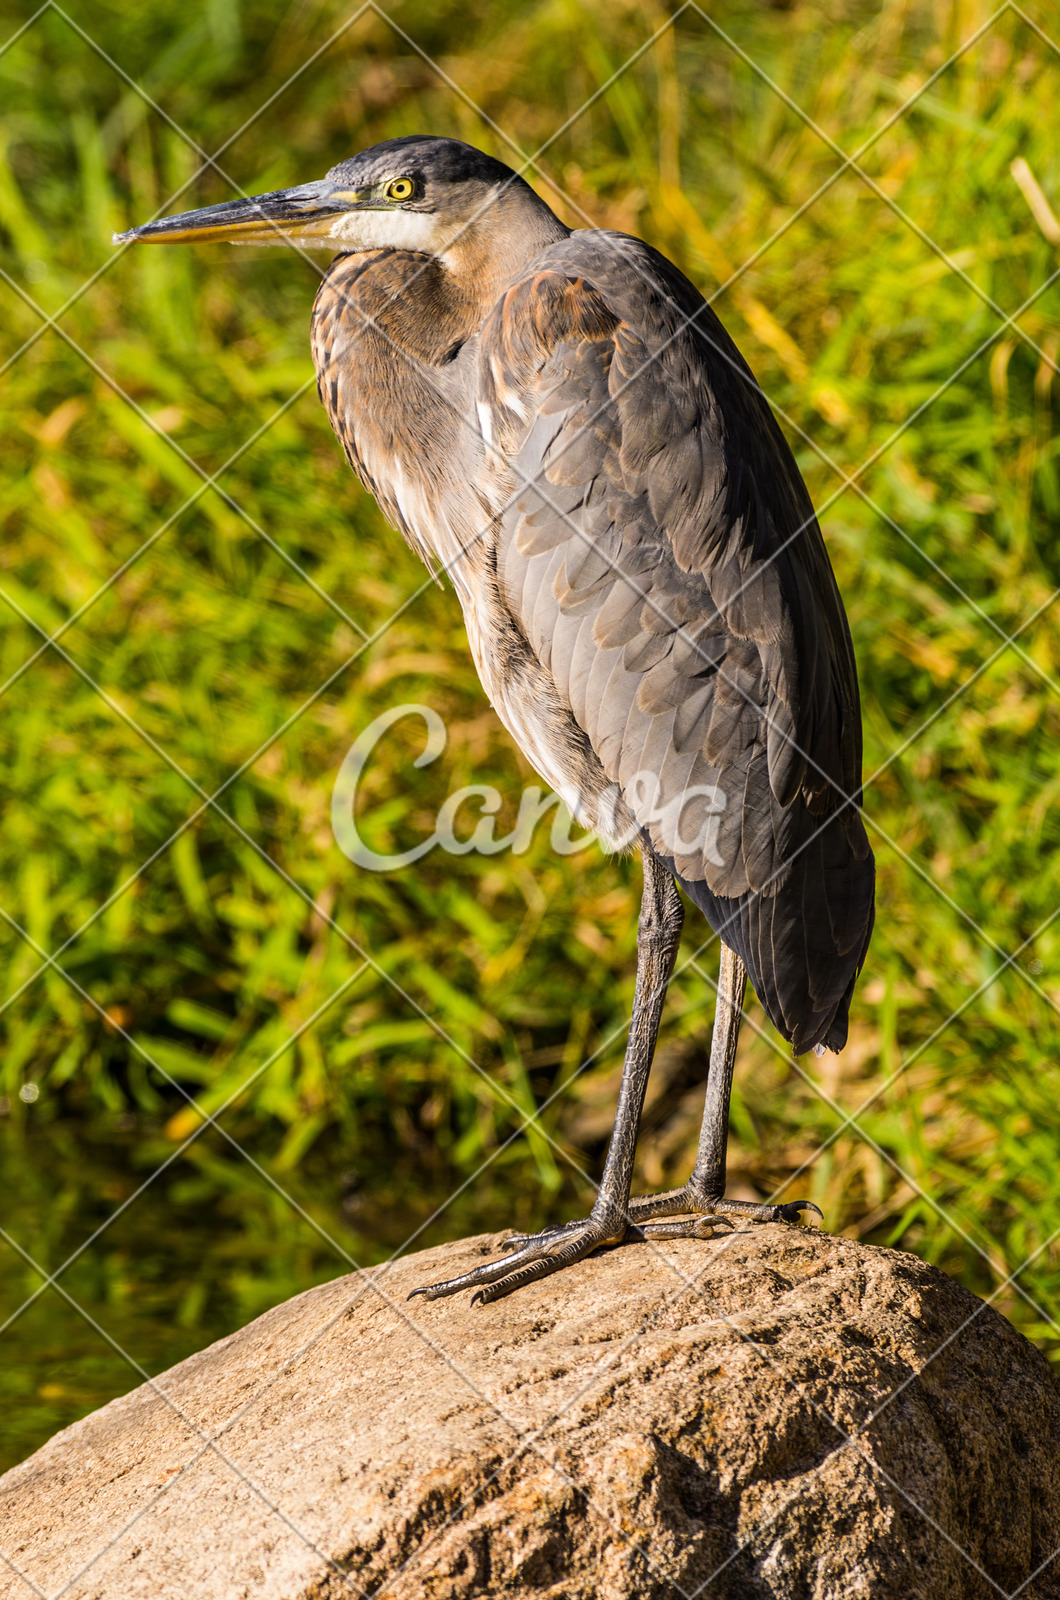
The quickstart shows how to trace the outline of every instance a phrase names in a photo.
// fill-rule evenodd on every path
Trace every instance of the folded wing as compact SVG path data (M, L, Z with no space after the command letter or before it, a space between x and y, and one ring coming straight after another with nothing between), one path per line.
M480 339L478 378L481 414L516 471L499 477L497 575L503 599L654 850L667 862L725 942L740 953L769 1016L798 1049L844 1043L850 994L872 930L874 865L860 816L861 729L855 666L845 617L808 495L782 435L736 348L692 286L650 247L621 235L577 234L553 248L498 304Z

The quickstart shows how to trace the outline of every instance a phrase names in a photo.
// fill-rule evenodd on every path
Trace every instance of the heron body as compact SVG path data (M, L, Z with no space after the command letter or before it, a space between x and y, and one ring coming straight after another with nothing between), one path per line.
M746 972L771 1020L797 1051L845 1044L849 1004L873 926L874 863L860 815L861 723L855 663L843 607L808 495L788 446L746 364L698 292L671 263L642 241L607 231L570 232L511 169L456 141L412 137L378 145L334 169L322 183L150 224L134 237L322 243L337 251L316 296L311 334L320 395L349 460L386 515L433 570L445 571L457 589L479 677L498 715L537 770L608 844L639 844L645 867L634 1012L614 1136L593 1217L522 1241L514 1253L427 1293L477 1286L492 1299L636 1228L672 1233L704 1226L658 1218L798 1214L798 1203L781 1208L727 1201L722 1193L729 1090ZM704 914L722 941L722 971L699 1157L689 1184L667 1196L629 1201L636 1128L683 915L675 880Z

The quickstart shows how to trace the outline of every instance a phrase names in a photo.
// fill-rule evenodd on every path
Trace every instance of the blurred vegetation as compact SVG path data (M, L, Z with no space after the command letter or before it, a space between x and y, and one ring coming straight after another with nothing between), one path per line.
M333 778L354 737L383 709L415 699L438 709L451 731L444 759L417 771L422 729L395 727L368 772L361 828L377 850L414 844L455 787L496 783L512 819L531 772L490 713L471 669L455 596L432 583L349 473L315 396L306 334L317 269L289 251L112 250L111 230L232 193L192 140L249 193L311 178L375 139L424 130L465 137L504 158L545 147L533 179L568 222L641 233L675 258L715 303L780 413L813 493L851 618L865 703L867 803L879 864L878 925L842 1057L794 1064L769 1031L744 1030L734 1098L733 1191L812 1196L834 1230L918 1252L995 1302L1048 1352L1060 1352L1060 944L1056 801L1060 787L1057 402L1057 249L1059 55L1021 16L1007 12L903 112L902 105L990 15L990 0L714 0L645 44L667 13L571 0L395 6L391 20L325 0L106 6L45 13L0 56L5 481L0 492L0 668L3 1238L4 1463L140 1377L77 1309L152 1372L301 1288L357 1265L464 1232L584 1212L606 1145L633 981L638 871L595 850L559 858L542 826L525 856L431 855L390 876L356 870L336 849L328 819ZM680 1180L694 1150L717 945L689 918L640 1152L640 1186Z

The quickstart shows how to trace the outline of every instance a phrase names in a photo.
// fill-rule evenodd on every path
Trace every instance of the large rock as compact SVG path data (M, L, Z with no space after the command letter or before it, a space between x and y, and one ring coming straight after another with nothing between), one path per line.
M307 1292L63 1432L0 1481L0 1594L28 1600L32 1590L73 1600L192 1600L546 1596L556 1600L610 1600L614 1597L949 1600L1003 1594L1033 1600L1060 1594L1060 1386L1041 1355L987 1306L914 1257L772 1224L705 1241L636 1244L605 1253L490 1307L405 1300L410 1287L473 1266L496 1241L467 1239Z

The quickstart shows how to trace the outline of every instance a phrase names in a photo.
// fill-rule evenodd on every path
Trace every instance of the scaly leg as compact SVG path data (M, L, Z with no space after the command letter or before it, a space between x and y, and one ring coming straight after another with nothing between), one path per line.
M747 975L740 957L722 944L717 1001L704 1109L696 1161L690 1178L682 1189L630 1201L629 1222L652 1237L698 1237L711 1230L711 1220L734 1214L765 1220L798 1221L802 1210L820 1211L812 1202L798 1201L775 1205L728 1199L724 1196L730 1097ZM656 1223L651 1219L679 1216L691 1213L699 1220L673 1223Z
M802 1211L820 1211L808 1200L775 1205L728 1199L724 1195L730 1096L747 976L743 963L733 951L722 945L718 992L703 1116L696 1162L688 1182L680 1189L629 1201L627 1215L631 1229L646 1237L706 1237L730 1215L744 1215L758 1220L797 1222ZM576 1230L584 1224L568 1223L549 1231L553 1237ZM518 1237L508 1242L508 1247L519 1249L531 1243L531 1238ZM681 1221L654 1220L681 1217Z
M487 1302L501 1298L515 1289L564 1268L602 1246L619 1243L627 1234L629 1201L637 1134L667 986L674 966L684 914L681 900L672 877L649 851L642 852L644 880L637 944L637 974L634 1003L613 1133L597 1198L589 1218L518 1241L518 1247L502 1258L460 1276L412 1291L433 1300L468 1288L480 1291L474 1298Z

